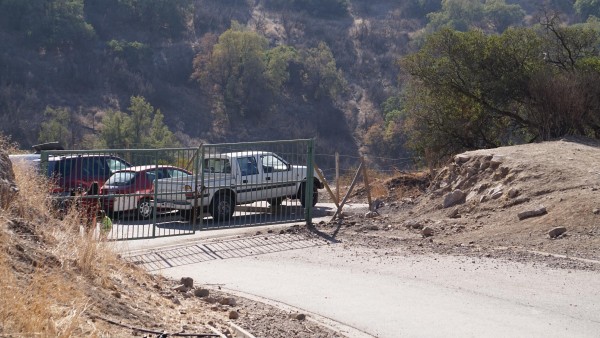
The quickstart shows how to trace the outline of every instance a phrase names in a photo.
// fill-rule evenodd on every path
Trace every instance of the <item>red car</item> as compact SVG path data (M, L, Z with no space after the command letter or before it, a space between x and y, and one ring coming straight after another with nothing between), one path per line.
M136 166L117 171L112 175L100 189L100 193L104 210L111 214L114 213L136 210L139 217L143 219L147 219L153 215L153 204L154 194L153 183L155 179L172 178L182 178L191 175L191 172L184 169L168 165L148 165L144 166Z
M109 177L118 170L127 168L132 166L128 162L116 156L108 154L83 154L81 155L51 156L48 160L48 176L55 179L55 186L52 192L57 195L62 196L74 195L76 190L82 190L92 194L98 194L98 187L105 183ZM96 186L95 191L90 191L95 183Z

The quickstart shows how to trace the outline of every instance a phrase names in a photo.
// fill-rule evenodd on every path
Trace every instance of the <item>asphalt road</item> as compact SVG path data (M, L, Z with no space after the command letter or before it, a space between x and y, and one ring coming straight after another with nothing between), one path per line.
M240 291L286 304L341 322L369 335L380 337L598 337L600 333L600 279L597 273L582 271L554 270L546 267L481 258L411 255L388 255L385 251L348 247L341 243L328 243L323 239L307 238L297 235L266 235L220 241L192 242L154 249L148 252L139 251L131 258L139 263L144 262L149 270L177 279L186 276L193 277L197 284L219 284L228 289Z

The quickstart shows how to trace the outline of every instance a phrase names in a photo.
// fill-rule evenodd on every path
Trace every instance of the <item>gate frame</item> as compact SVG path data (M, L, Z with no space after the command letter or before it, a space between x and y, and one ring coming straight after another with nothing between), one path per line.
M44 176L47 176L48 164L50 156L63 156L89 154L98 154L147 153L154 154L152 165L158 170L160 152L179 151L184 151L195 152L192 157L193 165L191 170L194 174L195 180L195 186L194 191L197 197L202 191L198 192L198 182L204 182L204 172L198 174L200 166L205 157L205 149L208 147L218 147L269 144L296 143L305 143L307 160L306 164L307 170L307 174L304 194L307 199L304 210L304 218L306 226L312 226L313 208L314 170L314 138L306 139L266 141L231 143L201 144L197 147L171 148L147 149L104 149L82 150L42 150L40 153L40 167ZM202 230L205 220L204 209L202 205L198 206L198 201L196 197L192 219L189 224L191 228L177 234L157 235L157 206L158 194L155 188L153 192L154 198L153 215L151 219L152 231L148 236L120 238L116 238L108 239L114 241L147 239L185 235L192 235ZM199 217L195 214L199 209ZM250 222L250 226L255 225ZM101 195L96 195L94 197L98 197ZM256 223L257 226L262 223ZM134 166L138 164L133 163Z

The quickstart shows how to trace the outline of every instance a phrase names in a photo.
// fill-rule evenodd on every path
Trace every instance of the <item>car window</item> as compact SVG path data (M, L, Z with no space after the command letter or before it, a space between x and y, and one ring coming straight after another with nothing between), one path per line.
M108 166L111 173L113 173L116 171L124 169L130 166L124 161L119 159L113 158L108 158L106 161Z
M237 159L238 164L242 176L253 175L259 174L258 167L256 160L253 156L249 156L251 157L241 157Z
M231 173L231 167L229 159L215 158L208 158L210 159L205 159L204 162L203 171L206 173Z
M178 169L169 168L171 169L167 169L167 173L168 177L173 178L180 178L185 177L190 175L188 173Z
M110 174L110 170L106 162L104 157L82 157L81 160L81 173L82 177L87 178L96 178L108 176Z
M153 171L149 171L145 173L145 174L147 181L152 182L155 180L155 172Z
M166 172L165 169L160 168L160 169L153 170L149 170L146 172L146 176L149 181L152 182L156 179L160 179L168 177Z
M267 173L274 172L287 171L288 169L288 165L282 160L275 156L271 155L264 155L262 156L261 157L261 163L263 167L263 172Z
M68 177L74 172L74 168L75 162L73 159L60 159L62 160L52 161L50 163L54 163L54 165L49 165L49 169L51 166L52 170L51 172L52 176L63 177Z
M120 186L124 186L133 183L135 177L135 173L133 172L119 172L121 173L116 173L112 175L106 183L107 185Z

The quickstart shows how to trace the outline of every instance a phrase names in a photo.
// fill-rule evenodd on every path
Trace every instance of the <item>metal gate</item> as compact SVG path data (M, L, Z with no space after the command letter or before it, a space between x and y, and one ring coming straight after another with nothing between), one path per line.
M60 214L65 214L74 210L80 214L82 223L88 227L96 227L107 239L116 240L137 239L192 234L197 230L302 221L312 222L312 202L318 200L318 194L311 193L320 183L315 184L313 171L305 168L313 168L313 140L307 140L203 145L197 148L84 150L60 151L41 151L41 168L52 180L51 186L53 203ZM227 202L231 207L231 214L227 217L218 216L215 210L223 210ZM242 160L254 158L254 167L249 171ZM297 175L303 168L306 175Z
M295 140L293 141L282 141L204 145L200 147L200 170L194 190L196 199L193 208L197 215L192 216L192 220L199 220L201 229L232 227L302 221L306 220L307 224L312 221L312 206L318 199L318 192L312 190L320 186L314 182L313 162L313 140Z

